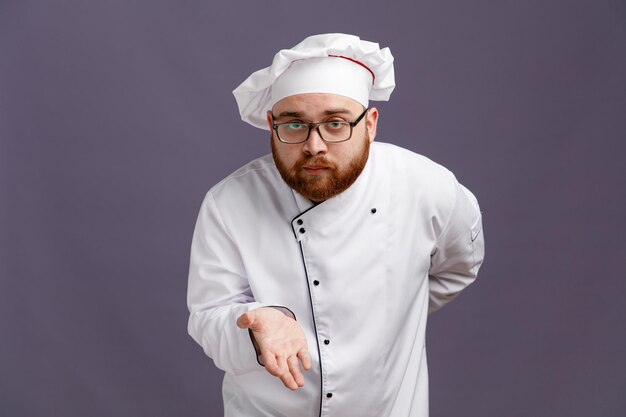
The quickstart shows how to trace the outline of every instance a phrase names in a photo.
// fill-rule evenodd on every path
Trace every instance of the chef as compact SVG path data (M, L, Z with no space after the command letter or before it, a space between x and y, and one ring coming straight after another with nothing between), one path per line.
M475 197L447 169L418 154L391 144L375 142L379 112L369 101L387 100L395 86L392 55L388 49L346 34L323 34L309 37L291 49L278 51L269 67L255 72L233 91L243 120L270 133L271 153L245 165L212 187L203 201L193 236L188 287L189 333L225 374L223 382L224 416L359 416L397 416L424 417L428 415L428 382L425 335L428 314L442 307L475 279L484 254L481 214Z

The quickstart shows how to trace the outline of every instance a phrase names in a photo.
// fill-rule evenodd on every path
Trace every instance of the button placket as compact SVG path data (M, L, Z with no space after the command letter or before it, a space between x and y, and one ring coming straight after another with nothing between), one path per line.
M292 220L292 228L295 236L298 242L299 242L306 237L306 225L304 219L300 218L299 218Z
M317 338L317 345L319 356L321 377L322 381L321 392L323 402L328 402L327 406L323 406L323 410L320 415L326 415L328 412L326 408L332 404L333 392L331 383L333 372L333 361L328 358L332 358L331 341L324 320L320 323L317 316L317 308L324 297L324 288L320 279L325 277L319 275L319 271L314 268L311 270L308 261L307 253L309 249L313 249L306 242L315 235L315 230L310 228L318 224L315 218L308 218L306 213L302 213L300 216L293 219L291 223L293 233L300 245L306 274L309 284L309 289L311 300L311 306L315 331Z

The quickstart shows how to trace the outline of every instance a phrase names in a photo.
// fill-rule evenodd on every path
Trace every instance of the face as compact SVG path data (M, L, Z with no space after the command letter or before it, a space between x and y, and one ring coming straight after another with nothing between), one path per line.
M268 114L268 122L270 126L272 152L275 163L284 181L300 194L314 202L320 202L335 196L342 192L352 185L364 168L368 158L370 143L375 139L378 113L376 108L371 108L360 122L353 129L351 138L347 141L338 143L327 143L322 140L316 129L311 130L309 138L306 142L298 144L286 144L279 141L272 127L272 113L276 124L294 121L307 122L318 122L338 120L352 122L365 110L361 104L347 97L331 94L312 93L291 96L278 101Z

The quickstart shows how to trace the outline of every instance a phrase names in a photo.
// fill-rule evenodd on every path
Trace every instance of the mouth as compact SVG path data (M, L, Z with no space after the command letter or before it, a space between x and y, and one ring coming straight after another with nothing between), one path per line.
M302 167L306 173L313 174L319 174L329 169L329 167L321 165L306 165Z

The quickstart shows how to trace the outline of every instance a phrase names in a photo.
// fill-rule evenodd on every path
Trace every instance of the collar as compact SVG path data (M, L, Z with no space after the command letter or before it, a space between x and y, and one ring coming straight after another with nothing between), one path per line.
M292 193L300 214L293 218L291 222L293 231L298 241L305 239L307 229L324 234L353 219L354 215L362 210L364 213L369 212L375 193L373 181L374 161L375 157L374 152L375 147L370 145L370 153L364 169L354 183L347 189L336 196L317 204L315 204L292 189Z

